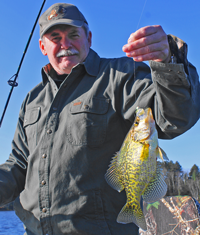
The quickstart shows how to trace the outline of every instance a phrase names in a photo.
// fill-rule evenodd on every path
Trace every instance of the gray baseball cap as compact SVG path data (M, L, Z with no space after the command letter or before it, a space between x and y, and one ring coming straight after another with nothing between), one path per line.
M61 24L65 24L70 25L77 27L82 27L84 23L88 24L84 16L83 15L75 5L62 3L57 3L55 4L54 4L44 12L41 16L39 20L40 30L40 37L41 39L45 32L53 26Z

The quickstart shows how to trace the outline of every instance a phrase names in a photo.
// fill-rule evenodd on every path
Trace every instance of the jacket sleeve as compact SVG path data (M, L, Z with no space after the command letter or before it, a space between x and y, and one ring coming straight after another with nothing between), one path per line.
M9 158L4 164L0 165L0 206L2 206L14 200L20 193L24 188L25 182L26 173L27 165L27 159L29 154L26 136L24 130L23 126L24 116L24 107L25 101L22 105L19 115L17 126L12 144L12 151L9 157Z
M133 122L135 114L136 107L144 108L149 107L152 109L157 126L158 134L159 138L164 139L171 139L185 132L189 129L196 123L200 116L200 87L198 74L194 66L187 61L187 45L181 40L174 36L170 36L171 41L170 44L170 49L177 60L177 64L167 63L163 63L152 61L149 62L150 68L144 63L140 63L128 61L121 71L120 89L122 90L119 103L122 108L120 112L124 119Z
M177 60L177 64L167 64L150 61L151 72L154 88L155 86L154 111L155 117L157 124L159 127L159 138L173 138L183 133L192 127L196 123L200 116L200 88L199 77L197 73L196 69L192 64L188 62L187 57L187 44L180 39L172 35L168 35L171 53L175 56Z

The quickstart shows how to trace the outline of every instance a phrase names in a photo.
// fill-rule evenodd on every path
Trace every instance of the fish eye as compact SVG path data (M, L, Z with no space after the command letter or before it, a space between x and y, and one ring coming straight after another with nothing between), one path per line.
M139 124L139 118L137 116L135 123L134 121L134 126L138 126Z

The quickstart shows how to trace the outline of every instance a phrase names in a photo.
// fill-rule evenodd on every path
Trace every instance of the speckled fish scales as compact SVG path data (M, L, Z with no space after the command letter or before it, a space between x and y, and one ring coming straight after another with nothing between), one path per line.
M124 141L120 150L112 160L109 168L106 173L105 178L108 184L114 189L120 192L125 189L127 201L117 217L117 222L122 223L134 223L143 230L147 230L145 219L140 205L141 195L145 201L149 203L155 202L162 198L166 194L167 188L161 168L157 165L157 159L168 160L168 159L165 153L158 145L158 136L151 109L149 108L144 109L138 108L136 112L136 117L134 122Z

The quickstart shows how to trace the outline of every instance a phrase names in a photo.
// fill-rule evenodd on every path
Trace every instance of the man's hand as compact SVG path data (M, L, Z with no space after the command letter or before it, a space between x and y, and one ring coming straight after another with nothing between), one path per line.
M159 62L168 63L170 60L171 55L168 41L166 33L165 33L160 25L157 25L153 26L148 26L141 28L135 32L131 34L128 40L128 44L127 44L123 46L123 50L126 54L128 57L132 57L135 61L144 61L153 60Z

